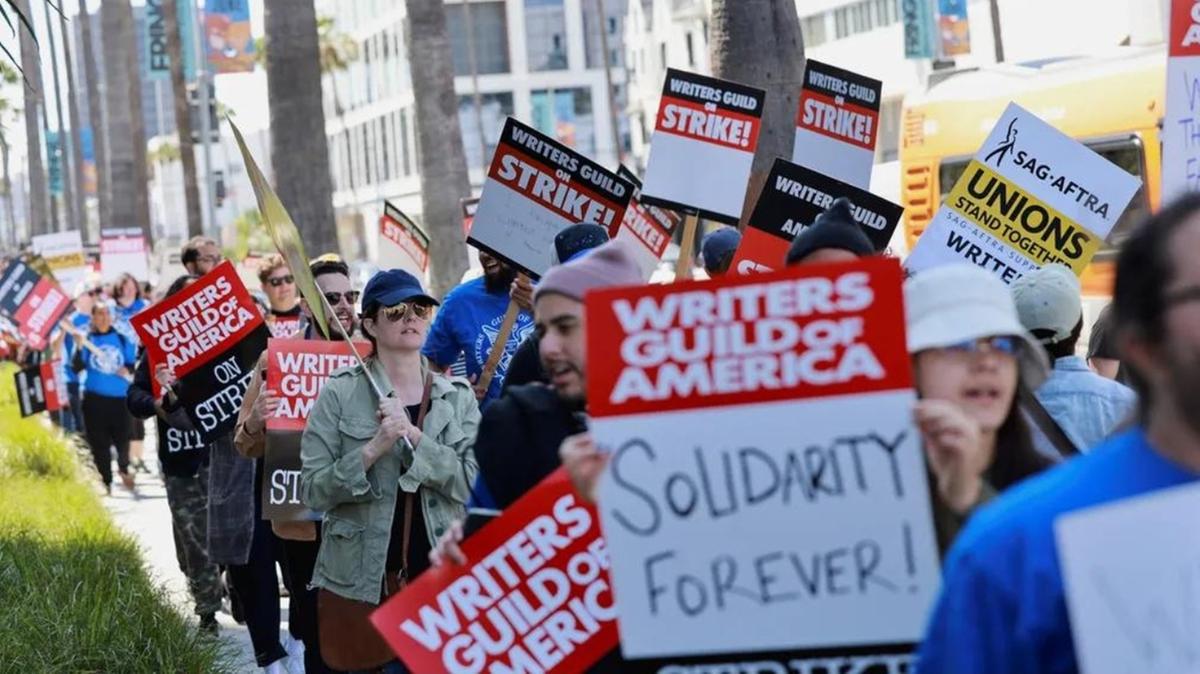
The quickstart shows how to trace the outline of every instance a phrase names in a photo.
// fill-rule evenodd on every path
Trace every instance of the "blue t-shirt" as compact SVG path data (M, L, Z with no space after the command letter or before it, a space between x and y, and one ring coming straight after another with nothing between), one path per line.
M68 332L64 337L62 345L63 353L62 359L65 383L80 383L82 373L77 373L71 366L76 346L75 338ZM75 310L69 317L70 324L79 331L86 333L90 320L89 315Z
M1085 455L1020 484L973 517L950 551L945 563L942 590L919 650L916 670L921 674L986 674L1028 672L1063 674L1078 672L1053 529L1054 520L1065 513L1199 480L1200 476L1164 459L1151 448L1141 427L1114 436Z
M147 303L143 298L138 298L127 307L123 307L119 302L112 302L112 308L113 312L114 328L135 344L135 347L140 345L140 339L130 323L131 319L147 307Z
M422 353L438 366L450 366L462 355L465 359L466 370L469 377L476 377L481 373L497 337L510 301L507 288L497 293L488 293L482 277L458 286L446 296L429 331ZM521 310L511 333L481 408L499 396L508 366L520 343L534 331L533 317L527 312Z
M109 397L125 398L130 382L117 372L124 366L132 374L136 361L136 346L113 329L101 334L93 332L87 337L101 353L99 354L84 348L83 357L86 368L85 391L92 394Z

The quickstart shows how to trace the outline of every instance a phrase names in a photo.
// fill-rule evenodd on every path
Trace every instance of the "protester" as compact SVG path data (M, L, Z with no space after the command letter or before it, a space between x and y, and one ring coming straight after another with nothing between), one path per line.
M269 311L266 317L272 337L285 337L297 332L301 327L301 308L294 276L291 272L282 256L275 254L265 258L259 265L258 276L262 289L268 300Z
M555 237L556 264L563 264L607 242L609 238L607 230L602 226L592 223L578 223L562 230ZM539 353L539 342L536 331L520 344L509 365L502 388L502 393L512 387L537 382L547 383L547 377L541 365Z
M487 253L479 251L479 259L485 274L480 278L468 281L457 287L447 295L430 330L423 352L439 371L444 371L464 354L468 378L477 382L493 348L510 301L518 301L510 297L510 290L517 278L516 270ZM518 314L511 333L505 345L493 378L486 389L476 386L476 394L482 409L499 396L511 359L517 348L533 331L532 317L527 309L522 309Z
M876 254L875 250L869 239L854 219L852 211L853 205L849 199L840 197L809 226L801 231L792 242L785 258L785 266L849 261Z
M1066 513L1200 480L1200 347L1200 268L1193 262L1200 253L1200 196L1191 194L1171 204L1133 230L1118 256L1113 305L1113 324L1123 364L1128 369L1140 402L1139 425L1104 441L1087 454L1013 490L973 519L946 560L941 594L919 652L918 670L927 674L1014 672L1066 673L1080 670L1068 617L1054 525Z
M1088 365L1098 374L1108 379L1117 381L1123 384L1129 384L1128 379L1122 369L1112 328L1112 308L1111 303L1102 310L1093 325L1089 336L1087 356Z
M975 508L1016 483L1051 466L1053 461L1036 450L1016 399L1019 384L1034 389L1047 378L1048 363L1043 349L1021 325L1009 289L995 276L973 265L953 264L928 270L906 281L904 288L908 346L913 362L915 386L920 399L913 414L923 441L934 494L934 513L940 550L946 550Z
M322 659L317 630L317 591L309 586L318 554L320 534L319 522L295 522L271 521L271 527L281 541L290 588L289 627L293 636L305 644L304 662L306 674L319 674L332 671ZM259 360L242 405L235 432L235 446L242 455L254 459L263 459L266 449L266 420L274 415L280 400L276 391L265 388L267 360L265 352ZM352 290L348 264L335 256L322 256L309 265L318 290L325 296L337 319L329 339L340 340L342 334L353 336L358 328L354 311L359 292ZM306 321L304 331L290 337L317 340L324 339L316 324L308 303L302 298L301 303Z
M67 394L67 404L62 411L63 420L62 425L65 431L70 432L84 433L85 428L82 409L81 384L81 375L71 366L76 351L80 346L74 333L66 332L62 345L62 356L64 367L64 378ZM78 333L86 333L95 299L99 292L97 288L85 288L73 301L74 310L66 319L68 324Z
M131 416L125 406L125 398L129 384L130 372L136 361L136 346L113 327L112 311L108 303L94 303L91 314L91 327L87 337L93 348L78 348L74 354L72 366L76 372L85 371L83 400L82 405L86 438L107 493L111 494L112 472L112 448L116 448L118 469L123 485L130 490L134 489L135 481L129 465L129 445L131 430Z
M1051 264L1023 276L1012 284L1012 291L1021 322L1045 348L1053 365L1049 379L1035 392L1037 401L1077 451L1082 451L1100 442L1120 424L1133 416L1137 403L1136 395L1128 387L1092 372L1082 357L1076 355L1076 349L1083 327L1082 299L1079 280L1071 270L1061 265Z
M331 376L311 411L302 439L301 497L308 507L325 513L321 544L311 584L320 589L318 612L321 651L327 663L342 669L370 669L382 666L389 672L405 671L368 621L369 612L428 566L428 552L453 520L462 516L477 469L472 449L479 421L478 403L468 381L447 378L428 370L421 357L421 347L429 330L429 317L436 303L410 273L396 269L377 273L363 290L361 330L375 348L366 365L339 370Z
M705 235L701 244L701 254L702 266L709 277L713 278L723 275L728 271L734 255L741 241L741 233L734 227L721 226Z
M140 348L140 340L131 323L132 318L147 307L148 303L142 296L142 286L131 274L123 273L118 278L114 286L115 297L113 302L114 318L114 328L136 346ZM133 470L151 474L143 459L144 448L145 428L144 421L130 417L130 465Z
M172 524L178 564L187 579L201 629L216 634L218 627L215 615L221 607L222 591L217 568L209 559L206 540L208 527L208 448L194 431L173 390L176 380L173 370L164 364L158 364L155 373L162 393L154 396L149 359L144 354L139 361L126 397L127 407L138 422L151 417L155 418L158 441L158 451ZM178 278L168 289L165 297L170 297L196 281L198 277L187 275Z
M222 256L218 244L212 238L197 236L185 243L181 253L181 263L189 274L200 276L206 274L222 262Z

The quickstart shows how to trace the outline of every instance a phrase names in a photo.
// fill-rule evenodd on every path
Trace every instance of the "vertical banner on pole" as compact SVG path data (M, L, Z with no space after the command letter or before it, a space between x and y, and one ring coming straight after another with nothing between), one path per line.
M1199 5L1193 0L1172 0L1171 7L1168 51L1166 101L1162 130L1162 202L1166 203L1186 192L1200 190L1200 11L1192 11Z
M935 57L934 42L934 20L931 4L932 0L900 0L900 4L903 24L904 37L905 59L929 59Z

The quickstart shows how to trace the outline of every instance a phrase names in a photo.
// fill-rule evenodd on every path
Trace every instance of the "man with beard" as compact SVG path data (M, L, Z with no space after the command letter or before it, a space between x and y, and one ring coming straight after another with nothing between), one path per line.
M311 674L334 671L326 666L321 656L317 631L317 590L309 588L320 545L320 521L300 521L296 522L271 521L272 530L282 543L284 570L288 577L291 596L289 627L293 637L305 643L304 671ZM278 392L265 388L267 357L265 352L260 358L242 404L235 432L235 445L239 453L250 459L263 459L265 453L266 437L266 419L274 415L280 403ZM354 309L360 293L352 289L348 265L336 255L326 255L315 259L309 266L318 290L324 295L337 320L330 322L330 340L341 340L343 332L353 336L358 327ZM324 340L318 329L307 301L302 298L300 304L305 320L304 330L289 337L295 339ZM259 486L262 480L260 460L257 478Z
M181 263L189 275L202 276L210 271L222 262L222 255L216 241L207 237L197 236L184 243L181 254Z
M973 517L946 558L942 590L917 658L921 673L1078 672L1053 524L1067 513L1200 480L1200 266L1193 262L1200 253L1200 195L1187 195L1134 229L1119 254L1113 304L1114 327L1123 365L1128 368L1140 401L1139 425L1104 441L1085 455L1019 485Z
M482 410L499 396L509 364L518 347L533 332L533 320L528 308L528 284L517 282L516 270L487 253L479 251L479 259L484 271L484 276L462 284L447 294L429 331L423 352L437 370L446 370L462 355L465 359L467 377L474 382L478 379L493 348L510 301L516 301L522 308L505 345L494 376L485 391L477 385L476 392Z

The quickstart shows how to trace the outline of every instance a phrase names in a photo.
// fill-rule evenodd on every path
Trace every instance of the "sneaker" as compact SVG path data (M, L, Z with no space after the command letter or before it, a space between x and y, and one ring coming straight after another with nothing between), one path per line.
M290 634L285 633L283 643L288 656L285 663L288 674L305 674L304 660L305 648L303 642L292 638Z
M214 613L210 613L200 617L199 628L201 631L213 636L217 636L220 628Z
M131 492L135 490L135 479L133 473L129 472L119 474L124 487Z

